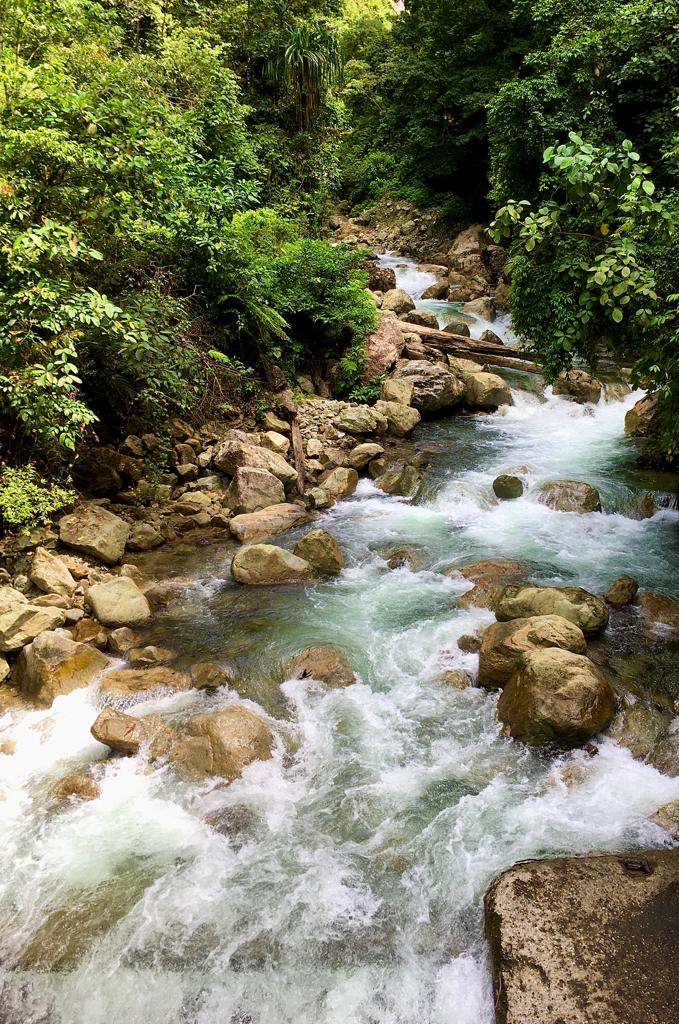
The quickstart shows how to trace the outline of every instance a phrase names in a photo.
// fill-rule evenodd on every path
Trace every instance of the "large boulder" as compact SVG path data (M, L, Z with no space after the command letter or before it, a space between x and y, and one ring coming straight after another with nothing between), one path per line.
M492 967L495 1024L673 1024L677 1016L677 968L676 936L679 917L679 849L622 851L615 854L520 861L493 882L485 897L486 929Z
M602 383L583 370L574 369L567 372L563 372L558 376L553 385L553 394L567 397L580 404L591 403L595 404L599 402L602 392Z
M645 396L632 407L626 414L624 424L625 433L635 438L647 438L656 434L659 428L659 416L660 396L657 392Z
M413 396L412 403L415 408L424 413L433 413L454 407L460 403L465 393L465 384L447 368L439 364L432 364L425 360L412 360L399 367L394 374L394 378L406 380L413 385Z
M386 403L397 403L406 406L412 405L413 391L413 387L412 383L404 379L400 379L390 378L383 382L380 393L380 400Z
M612 689L599 670L586 656L557 648L544 648L530 651L523 655L502 692L497 708L498 717L513 738L531 745L543 745L578 746L590 739L610 724L615 712L615 697Z
M359 479L358 474L355 469L349 467L339 466L333 470L321 481L320 488L332 499L336 501L341 500L350 496L355 492Z
M128 755L135 755L145 750L152 761L168 754L176 739L176 735L173 729L156 716L137 717L126 714L108 706L101 711L91 728L91 733L95 739L117 753Z
M450 290L450 281L446 278L439 278L436 282L428 287L422 294L422 298L426 300L430 299L438 301L447 301Z
M61 518L59 522L59 535L61 543L68 547L99 560L108 565L114 565L121 561L130 532L128 524L123 520L100 506L89 505Z
M523 483L519 477L509 474L502 474L495 478L492 485L494 493L500 500L512 500L521 497L523 493Z
M387 423L385 417L371 407L364 405L355 406L346 406L334 420L334 425L337 429L349 434L383 434L387 428Z
M460 316L448 320L445 326L442 328L444 333L465 337L470 337L470 332L468 320Z
M376 481L376 486L385 493L393 496L412 497L416 492L422 480L422 473L415 467L411 465L398 463L388 469Z
M151 550L163 544L165 539L158 529L150 523L139 522L132 526L127 543L127 549L134 551L146 551Z
M483 686L493 687L502 686L508 681L521 657L529 651L541 648L559 648L579 654L585 654L587 649L584 634L577 625L558 615L544 615L493 623L484 632L480 650L478 680Z
M232 706L212 714L201 715L190 719L186 726L186 736L175 745L171 754L171 760L179 775L189 779L198 779L208 776L219 776L231 781L239 777L247 766L257 760L267 760L272 757L274 741L270 728L264 719L249 709L239 706Z
M216 447L213 456L213 463L218 470L234 478L238 468L246 466L267 471L277 478L286 486L293 486L297 480L297 471L289 465L283 456L266 448L260 447L243 440L241 436L229 436Z
M58 594L68 597L72 595L76 587L76 582L64 562L50 551L42 547L38 547L33 557L30 573L31 582L46 594Z
M290 660L285 669L285 679L295 679L310 678L324 682L331 687L338 688L348 686L356 682L356 677L348 660L341 650L333 646L324 646L307 648L301 651Z
M337 540L327 531L323 529L316 529L307 534L294 545L293 553L300 558L305 560L314 568L329 575L337 575L344 566L344 559Z
M314 578L314 572L310 563L289 551L270 544L253 544L238 551L234 557L231 566L231 572L234 579L240 583L255 585L271 585L275 584L305 582Z
M399 288L393 288L386 292L383 296L381 309L393 312L398 316L415 309L415 304L412 298L403 290Z
M117 699L124 699L131 698L157 691L184 691L192 688L192 680L188 674L165 666L157 666L152 668L132 669L119 669L108 673L103 679L100 686L101 693L106 697Z
M281 503L271 505L259 511L234 516L229 523L229 528L232 534L242 543L253 543L282 534L288 530L301 525L310 521L311 517L304 507L295 504Z
M41 607L22 603L18 603L0 615L0 652L6 652L17 651L33 641L42 632L56 629L64 625L66 614L64 610L56 607Z
M86 606L101 623L109 627L134 626L146 623L151 617L151 609L148 601L133 580L127 577L121 576L91 586L87 592L85 599Z
M565 512L586 513L601 512L601 502L598 490L591 485L580 481L564 480L556 480L547 482L539 487L537 493L539 502L554 510Z
M469 406L486 411L494 411L500 406L513 404L510 387L501 377L495 374L483 372L479 372L468 375L465 382L465 401Z
M23 593L15 588L8 585L0 586L0 616L21 604L24 605L28 604L28 599Z
M641 614L644 632L649 638L657 635L669 637L679 632L679 600L669 595L644 591L638 593L636 602Z
M635 758L646 759L650 758L659 743L667 734L673 717L656 709L648 708L639 703L627 707L615 717L609 730L610 737L629 750Z
M527 587L508 585L503 591L496 608L496 617L500 621L539 615L559 615L576 624L586 636L596 635L604 630L608 624L609 613L606 604L601 599L581 588Z
M14 683L26 697L43 706L50 706L55 698L87 686L111 665L111 660L90 644L74 642L64 630L42 632L21 651L15 667Z
M493 301L490 297L485 296L465 302L464 307L465 312L476 316L489 322L493 322L496 317L496 309Z
M261 434L261 445L266 448L284 457L286 457L290 449L290 440L286 435L273 430L269 430Z
M253 513L272 505L279 505L285 502L285 491L282 482L267 470L246 466L237 468L226 495L226 502L235 514Z
M399 322L392 317L384 317L376 330L364 340L365 361L363 373L363 381L370 381L393 369L403 350L404 344L404 333Z
M484 239L484 229L482 225L474 224L459 233L447 255L447 259L452 269L467 277L477 277L482 279L487 276L487 270L483 259Z
M375 405L375 409L385 417L388 425L388 433L395 437L407 437L421 421L421 416L417 409L398 402L379 400Z
M623 607L633 602L639 589L639 584L633 577L621 577L613 582L604 596L605 602L613 607Z

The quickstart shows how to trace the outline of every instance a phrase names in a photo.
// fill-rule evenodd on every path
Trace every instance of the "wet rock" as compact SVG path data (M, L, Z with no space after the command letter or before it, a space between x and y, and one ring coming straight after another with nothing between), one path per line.
M502 474L493 480L493 490L496 496L502 500L512 500L522 496L523 492L523 484L520 478L510 474Z
M310 521L311 517L304 507L300 505L283 503L270 505L266 508L256 512L238 515L230 520L229 527L232 534L242 543L252 543L276 536Z
M243 441L238 438L230 437L223 441L216 447L213 457L214 464L218 470L232 477L236 475L237 469L246 466L256 469L266 470L281 481L286 486L293 486L297 480L296 470L286 462L282 456L274 452Z
M100 691L105 697L122 698L144 695L150 692L167 690L172 691L184 691L191 688L191 680L188 674L165 666L159 666L145 669L120 669L109 672L102 681Z
M285 679L297 679L310 678L326 683L329 687L338 688L349 686L356 682L356 677L347 658L340 649L332 646L306 648L293 657L285 667Z
M468 322L461 316L449 320L447 324L443 328L444 333L466 337L470 337L470 331Z
M651 437L659 431L659 416L660 396L657 392L646 396L639 401L626 413L624 424L625 433L635 438L645 439Z
M193 664L189 671L194 688L198 689L213 690L224 686L228 687L233 683L235 678L233 672L217 663L212 661L204 661Z
M358 471L362 469L374 458L384 454L384 448L380 445L376 443L363 443L356 446L350 453L348 462L350 467Z
M504 685L508 681L522 656L527 652L541 648L558 648L584 655L587 649L584 634L577 625L558 615L542 615L491 624L484 632L480 650L478 682L490 688Z
M445 669L439 675L439 681L445 685L462 691L472 685L472 681L468 673L460 669Z
M421 419L420 412L416 409L398 402L379 400L375 405L375 409L386 418L388 433L395 437L407 437L419 423Z
M293 553L310 564L315 569L329 575L338 575L344 566L344 559L338 543L334 536L324 529L316 529L307 534L294 545Z
M631 387L623 381L615 382L604 382L602 386L604 397L606 402L623 401L631 392Z
M485 608L494 611L507 585L511 583L517 583L525 578L526 573L522 564L516 561L498 562L486 560L457 568L453 571L459 573L474 584L473 588L461 595L457 603L464 608L471 606Z
M466 653L476 653L480 651L482 643L482 638L479 636L471 634L462 634L457 641L457 645L460 650Z
M149 523L137 523L132 526L126 547L131 550L136 551L145 551L150 550L163 544L164 539L161 533Z
M502 378L495 374L482 372L478 372L469 375L465 382L465 400L471 407L486 411L493 411L501 406L514 404L509 386Z
M377 487L385 493L393 496L412 497L419 487L422 480L422 473L411 465L396 464L376 480Z
M679 839L679 800L675 800L660 807L656 813L650 816L650 820L664 829L675 839Z
M413 571L420 569L426 564L426 558L423 552L410 547L403 547L389 550L383 554L386 560L387 568L392 571L397 569L406 567Z
M65 619L65 610L52 607L38 607L28 604L18 604L11 608L0 616L0 652L6 652L17 651L33 641L42 632L56 629L64 625Z
M117 564L122 559L129 534L129 526L125 521L100 506L90 504L59 520L59 533L61 544L95 558L109 565Z
M496 609L496 616L499 621L506 621L521 617L529 617L539 615L559 615L576 624L586 636L594 635L604 630L608 623L608 609L602 600L581 588L523 587L510 585L505 588Z
M438 319L434 313L424 310L413 309L401 315L399 318L404 322L434 329L438 329Z
M371 479L375 480L385 473L389 466L389 460L385 457L378 457L370 461L368 468L368 473Z
M413 392L413 385L409 381L402 379L393 379L388 379L382 384L380 394L380 400L386 403L394 402L406 406L410 406L412 402Z
M314 578L312 566L305 560L284 549L268 544L253 544L238 551L234 557L231 566L232 577L238 582L253 585L270 585L284 583L308 582Z
M389 289L383 296L381 309L394 312L397 316L415 309L415 304L411 297L403 290L399 288Z
M99 786L91 776L82 774L71 774L60 779L52 788L51 793L57 800L64 801L73 799L84 802L93 800L98 798L100 794Z
M322 510L330 508L335 503L335 499L325 490L321 487L312 487L307 492L311 507L317 510Z
M610 605L614 607L622 607L631 604L636 596L639 586L638 582L634 579L630 577L622 577L613 582L610 588L604 596L604 600Z
M285 500L285 492L282 482L266 470L246 466L237 468L233 479L226 495L226 502L236 515L256 512L269 506L282 504Z
M464 303L464 309L465 313L473 314L486 321L493 322L496 317L496 312L494 302L488 297L481 297Z
M331 471L328 476L321 481L321 488L334 500L341 500L350 496L355 492L359 479L358 474L355 469L341 466Z
M76 582L63 561L57 556L43 547L38 547L33 557L30 573L31 582L46 594L58 594L70 598L76 587Z
M589 513L601 511L601 502L598 490L589 484L577 481L563 480L557 480L548 482L540 486L537 492L539 502L552 509L564 512Z
M447 301L450 289L450 282L445 278L441 278L426 289L422 294L422 298L426 300L431 299L439 301Z
M615 699L612 689L594 664L585 656L557 648L535 649L523 655L501 694L497 709L498 717L513 738L530 745L544 745L577 746L583 744L609 725L615 712Z
M667 734L671 720L671 716L653 708L649 708L637 703L626 708L615 717L609 729L609 735L621 745L629 750L635 758L648 759L651 755L659 741Z
M486 931L490 949L497 1024L669 1024L676 1020L676 989L677 961L674 939L679 911L679 850L637 851L626 854L550 859L517 863L493 882L485 897Z
M231 781L239 777L245 768L255 761L270 759L273 755L273 735L265 720L245 707L233 706L213 714L197 716L188 722L186 728L187 735L174 746L171 756L173 765L180 776L190 780L207 776L219 776Z
M679 601L673 597L663 594L657 594L644 591L638 593L636 603L641 613L644 631L647 636L671 636L679 631Z
M14 682L24 696L43 706L50 707L55 698L89 685L111 665L110 660L94 647L73 641L64 630L42 632L22 650L15 667Z
M128 627L121 627L111 631L108 637L108 646L113 653L119 656L123 656L130 650L136 647L140 646L140 636Z
M148 600L133 581L126 577L117 577L105 582L96 584L90 587L85 597L86 608L104 625L113 627L126 626L136 626L148 622L151 617L151 610Z
M399 380L405 380L413 385L412 405L421 412L432 413L455 407L461 402L465 389L464 383L444 366L430 363L424 360L412 360L396 369L394 377Z
M598 404L602 391L602 383L583 370L573 369L566 373L564 372L559 375L553 385L553 394L567 397L580 404L591 403Z
M660 738L656 745L647 759L655 767L661 772L672 777L679 777L679 731L676 731Z
M175 652L167 648L161 647L153 645L142 647L136 647L130 648L127 654L127 658L130 665L135 668L141 668L150 667L171 662L175 660L176 656Z
M91 733L95 739L117 753L135 756L144 748L148 753L150 760L155 760L168 754L177 737L174 730L155 715L150 715L142 718L125 714L113 708L107 707L98 716L91 728Z
M387 427L386 419L374 409L368 406L348 406L334 419L334 425L337 429L350 434L381 434L385 432Z

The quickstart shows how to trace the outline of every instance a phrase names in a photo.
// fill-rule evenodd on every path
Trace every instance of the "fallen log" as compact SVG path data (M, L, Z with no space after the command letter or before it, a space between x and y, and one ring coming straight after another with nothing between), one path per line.
M406 333L416 333L421 337L424 348L435 354L443 353L476 361L481 360L487 364L541 375L541 368L530 355L510 347L454 334L431 328L399 321L402 330Z

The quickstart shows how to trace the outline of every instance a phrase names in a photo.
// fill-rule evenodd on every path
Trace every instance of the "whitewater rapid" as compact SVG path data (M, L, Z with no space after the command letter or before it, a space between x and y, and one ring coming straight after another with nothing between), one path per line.
M484 558L522 560L536 581L580 584L601 593L618 575L635 574L645 587L673 593L679 564L675 511L637 520L628 514L636 485L622 420L638 396L595 406L576 406L512 374L514 405L491 416L439 421L419 428L416 442L432 461L416 501L385 496L367 479L322 521L338 538L348 565L337 579L307 588L240 589L229 580L227 553L196 548L193 569L199 581L158 619L153 637L191 658L208 657L237 666L237 685L214 696L191 692L135 705L135 713L155 712L176 723L199 711L243 700L267 718L277 738L274 759L254 764L231 786L214 779L200 785L181 783L167 767L150 770L141 758L111 759L88 732L99 706L96 689L63 696L49 710L7 715L0 721L0 741L15 741L15 754L0 754L0 1020L4 1024L421 1024L493 1024L493 1009L483 932L482 896L491 878L521 858L660 846L670 837L647 819L660 805L679 797L679 780L665 777L604 737L595 757L579 750L556 757L528 750L501 735L495 716L496 696L478 688L457 691L439 681L444 668L475 670L476 656L461 652L456 640L493 620L490 612L456 603L469 584L454 568ZM280 664L301 646L332 642L345 649L360 677L356 685L336 691L307 680L281 681ZM604 512L585 516L555 512L536 501L534 486L557 477L581 479L600 487ZM48 790L59 777L95 764L102 796L87 804L54 804ZM527 493L514 502L497 502L491 480L511 468L523 475ZM411 546L422 567L386 570L389 549ZM299 534L279 539L290 548Z

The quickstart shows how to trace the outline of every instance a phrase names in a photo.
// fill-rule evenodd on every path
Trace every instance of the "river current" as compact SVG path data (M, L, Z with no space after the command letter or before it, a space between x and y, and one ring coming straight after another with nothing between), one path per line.
M346 553L347 567L337 579L306 588L245 589L229 581L230 548L217 545L178 552L174 571L195 580L151 627L149 638L172 647L187 660L212 657L236 668L236 690L176 695L135 705L135 713L156 712L173 722L241 699L268 718L278 743L273 760L253 764L236 783L182 784L167 767L152 770L139 758L110 759L88 732L99 707L96 690L76 691L46 710L7 715L0 722L0 740L15 740L16 753L0 755L0 1024L493 1024L493 1010L483 933L482 896L491 879L514 862L529 857L661 846L671 841L648 817L662 804L679 797L679 779L666 778L606 737L599 740L597 757L580 750L559 757L533 752L501 735L495 716L496 696L480 689L454 690L438 678L445 668L475 669L476 656L460 652L456 640L493 620L491 612L457 605L469 583L454 568L484 558L521 560L535 581L605 590L616 577L633 574L646 589L675 594L679 568L678 513L662 508L649 518L637 518L638 500L650 481L633 467L633 448L623 433L624 414L640 396L583 407L554 396L532 377L511 374L514 404L492 415L443 419L418 427L414 440L431 462L415 501L384 496L369 480L322 519ZM324 642L343 647L360 677L357 685L335 691L307 680L284 681L279 666L299 648ZM599 487L604 513L583 516L552 511L537 502L530 486L555 478L581 479ZM101 798L82 804L54 804L48 791L57 778L100 762ZM518 468L530 485L522 498L499 504L490 487L496 474ZM399 283L418 299L428 282L408 263L398 269ZM386 569L389 551L406 546L413 550L414 568ZM290 548L299 534L285 534L278 542ZM449 311L433 304L443 323Z

